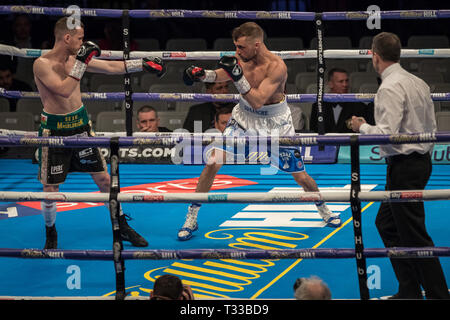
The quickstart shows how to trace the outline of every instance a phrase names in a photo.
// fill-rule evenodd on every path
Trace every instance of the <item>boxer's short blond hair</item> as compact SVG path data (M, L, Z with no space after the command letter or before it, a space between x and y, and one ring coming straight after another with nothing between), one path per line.
M82 28L84 29L84 25L80 20L79 22L79 26L75 28L69 28L70 23L68 23L68 19L71 18L66 16L61 18L55 23L54 32L55 39L57 39L62 36L68 33L72 34L76 32L77 28L81 27Z

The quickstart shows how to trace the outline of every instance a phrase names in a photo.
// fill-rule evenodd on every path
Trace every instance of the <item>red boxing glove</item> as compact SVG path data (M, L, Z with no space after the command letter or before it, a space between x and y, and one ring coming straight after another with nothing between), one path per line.
M155 73L156 73L158 77L162 77L165 73L166 69L161 58L157 57L150 57L146 58L143 58L142 61L143 65L143 69L148 72Z
M161 58L157 57L149 57L147 58L128 60L125 61L125 68L127 73L146 71L153 73L156 73L158 77L162 77L165 73L166 69L163 62Z
M198 81L207 82L215 82L216 76L216 74L214 70L207 70L201 67L193 66L189 66L191 67L186 68L183 73L183 80L185 84L189 86L193 85L194 82L200 82Z
M194 66L189 66L191 67L186 68L183 73L183 80L185 84L189 86L193 85L194 82L198 82L202 80L205 76L205 71L203 68Z

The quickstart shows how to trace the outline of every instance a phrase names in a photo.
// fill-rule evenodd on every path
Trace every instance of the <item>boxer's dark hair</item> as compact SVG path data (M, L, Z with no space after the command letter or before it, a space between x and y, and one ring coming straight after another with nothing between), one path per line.
M233 107L228 106L224 106L220 108L219 108L216 113L215 116L215 121L218 122L219 120L219 116L223 114L228 114L232 113L233 109Z
M339 68L334 68L330 69L327 75L327 80L330 81L334 74L335 73L343 73L348 74L348 73L345 69Z
M181 279L174 275L168 274L164 274L157 278L154 284L153 292L153 296L152 300L176 300L180 299L183 291L183 287Z
M262 28L257 24L253 22L247 22L233 29L232 33L232 37L233 41L237 41L240 37L247 37L255 39L259 39L263 40L264 38L264 32Z
M383 32L378 34L373 38L372 45L372 51L379 55L383 61L397 62L400 60L401 46L401 42L399 38L396 34L387 32Z

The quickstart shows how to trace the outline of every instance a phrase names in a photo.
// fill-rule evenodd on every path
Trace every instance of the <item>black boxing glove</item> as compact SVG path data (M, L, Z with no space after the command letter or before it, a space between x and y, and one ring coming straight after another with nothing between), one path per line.
M155 73L158 77L162 77L166 72L166 68L164 64L162 59L158 57L145 57L147 58L129 60L125 60L125 68L127 73L146 71L151 73Z
M190 66L183 71L183 80L185 84L189 86L193 85L194 82L200 82L198 81L207 82L215 82L216 76L216 74L214 70L207 70L203 68L195 66Z
M75 62L73 67L69 75L70 76L79 81L82 77L89 63L94 56L100 56L101 51L98 45L90 41L88 41L83 43L77 53Z
M244 75L242 68L239 63L237 58L234 56L224 56L218 61L218 66L224 70L233 81L235 86L239 92L244 95L250 91L251 87Z

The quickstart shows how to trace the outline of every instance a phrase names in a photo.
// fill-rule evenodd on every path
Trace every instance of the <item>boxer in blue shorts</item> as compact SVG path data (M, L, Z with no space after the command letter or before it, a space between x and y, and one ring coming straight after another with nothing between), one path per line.
M195 81L210 82L232 81L240 94L240 102L233 108L232 116L224 132L224 136L241 136L246 134L273 135L294 135L295 132L290 111L285 99L285 88L287 77L287 67L282 59L269 51L263 42L264 32L259 25L253 22L247 22L233 30L232 36L236 49L236 56L223 56L218 63L219 69L213 70L207 70L196 66L192 66L183 71L183 79L186 85L192 85ZM278 167L282 170L291 173L297 183L307 192L318 192L319 190L315 181L305 171L299 148L281 147L278 153ZM216 147L210 154L207 164L201 174L195 192L209 192L215 177L222 165L224 157L231 151L225 148L225 152ZM198 228L197 219L200 204L194 202L189 206L185 222L178 234L179 240L188 240ZM316 201L316 205L319 213L328 227L338 227L342 224L339 215L331 212L323 201Z

